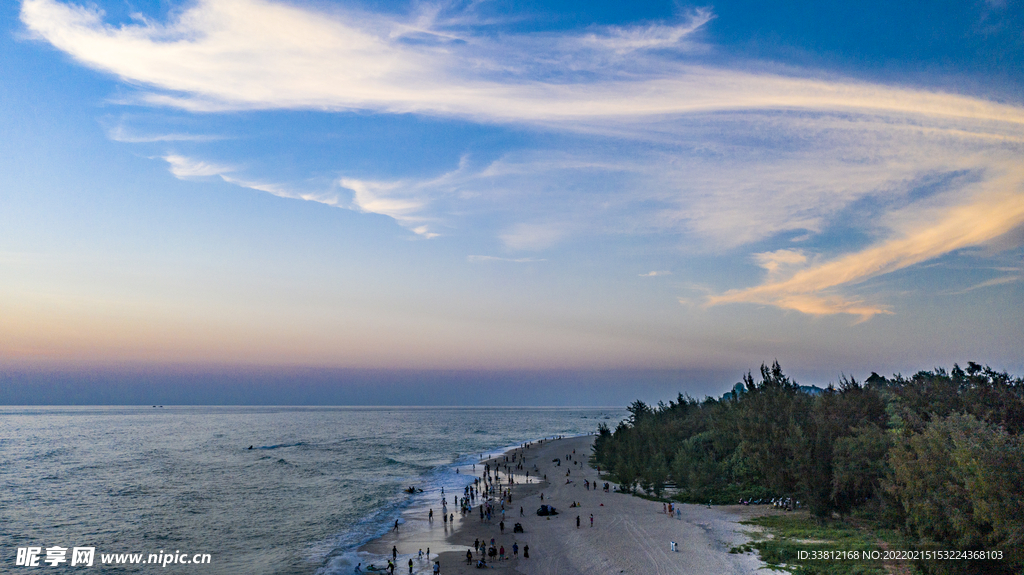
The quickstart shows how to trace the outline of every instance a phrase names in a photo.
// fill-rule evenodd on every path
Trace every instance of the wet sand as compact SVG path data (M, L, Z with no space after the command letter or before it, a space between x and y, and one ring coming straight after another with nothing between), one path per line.
M525 458L523 471L515 471L511 505L506 503L506 527L504 535L499 530L500 513L490 521L481 522L478 509L482 499L477 498L472 513L460 517L455 504L447 507L455 516L454 529L440 522L440 504L434 505L435 521L427 522L427 508L410 508L404 515L405 524L397 531L361 547L361 552L390 557L393 545L400 555L395 573L409 573L408 558L413 557L413 573L432 573L432 562L416 557L417 550L430 548L432 559L439 560L444 575L479 573L493 570L524 574L566 575L603 573L698 574L755 574L763 564L752 554L729 554L729 549L748 540L744 533L752 528L737 523L745 518L771 512L765 507L679 505L682 519L665 515L662 503L600 489L604 482L588 464L593 436L551 440L515 451ZM490 542L491 537L511 555L513 543L519 543L519 559L489 562L486 570L474 567L480 553L475 553L472 565L466 561L466 550L472 550L475 538ZM552 518L535 515L540 504L554 505L560 513ZM522 483L526 469L532 477L547 475L547 480L528 484ZM525 533L512 534L512 525L522 523ZM597 489L586 490L584 480L597 483ZM523 557L525 545L529 545L529 559ZM504 465L504 455L491 462ZM478 474L483 472L483 463L477 463ZM670 550L672 541L677 542L677 551ZM574 451L573 462L564 459ZM507 488L506 473L500 473ZM552 461L556 458L562 459L560 466ZM580 507L569 507L575 501Z

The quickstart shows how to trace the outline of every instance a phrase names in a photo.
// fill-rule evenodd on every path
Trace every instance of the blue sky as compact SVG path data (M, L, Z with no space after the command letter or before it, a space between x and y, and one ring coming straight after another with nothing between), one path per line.
M478 370L673 370L737 374L773 358L807 383L834 381L839 374L891 373L973 360L1020 373L1024 346L1024 9L1020 2L814 3L425 2L117 1L22 0L0 8L0 173L0 362L26 369L136 365Z

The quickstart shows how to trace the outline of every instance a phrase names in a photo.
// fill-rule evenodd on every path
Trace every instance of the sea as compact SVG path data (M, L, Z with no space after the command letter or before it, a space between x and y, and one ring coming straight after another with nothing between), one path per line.
M442 489L460 493L471 477L462 471L482 457L536 439L594 433L601 422L613 427L628 414L622 408L246 407L145 406L141 407L0 407L0 572L192 573L330 575L352 572L359 546L389 531L404 509L425 499L439 497ZM207 565L101 564L101 555L136 554L165 558L210 555ZM39 568L18 567L18 548L40 547ZM94 567L70 566L73 548L94 548ZM48 548L68 548L65 563L45 563Z

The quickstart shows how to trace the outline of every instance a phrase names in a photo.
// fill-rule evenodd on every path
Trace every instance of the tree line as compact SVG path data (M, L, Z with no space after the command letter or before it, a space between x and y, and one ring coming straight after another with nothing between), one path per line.
M938 573L1019 573L1024 571L1024 435L1024 379L975 364L887 378L874 373L862 383L846 377L825 389L801 387L784 374L778 362L761 366L759 382L748 372L734 389L719 399L708 397L702 401L680 394L677 400L652 406L638 400L627 408L630 415L613 430L601 423L594 447L594 461L626 490L661 497L670 486L676 499L693 502L735 503L742 499L790 498L800 501L817 518L842 518L854 513L902 531L922 549L949 550L1003 550L1003 562L932 562L923 567Z

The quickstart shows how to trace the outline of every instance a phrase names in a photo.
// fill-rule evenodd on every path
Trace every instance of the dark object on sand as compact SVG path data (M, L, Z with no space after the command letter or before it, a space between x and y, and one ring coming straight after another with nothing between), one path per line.
M537 511L537 515L540 516L557 515L558 513L555 507L547 505L541 505Z
M521 523L515 523L513 530L513 533L524 533L524 530Z

